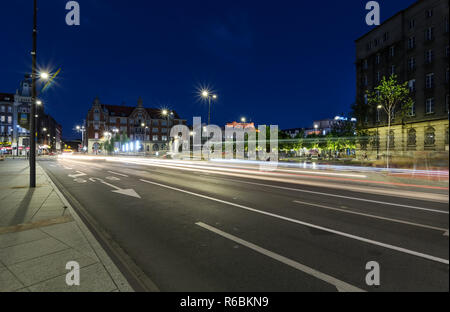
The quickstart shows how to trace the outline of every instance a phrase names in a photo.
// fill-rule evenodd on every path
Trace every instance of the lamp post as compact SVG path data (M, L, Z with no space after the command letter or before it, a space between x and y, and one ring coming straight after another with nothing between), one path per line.
M215 94L211 94L210 91L206 90L203 90L201 93L202 97L208 100L208 125L210 125L211 121L211 100L216 100L218 96Z
M85 144L85 133L86 129L85 126L81 126L77 125L76 128L77 132L81 132L82 136L82 148L84 152Z
M377 119L376 123L377 127L376 126L377 132L376 138L377 150L377 161L379 158L379 144L380 146L379 132L380 114L380 109L384 108L381 106L383 105L378 105L377 108Z
M38 116L36 113L36 106L42 104L42 102L39 104L37 102L36 81L38 77L36 62L37 52L37 0L33 1L34 6L33 15L32 50L31 54L32 56L32 71L31 75L32 83L32 87L30 117L30 156L29 160L30 168L30 179L29 184L30 188L36 188L36 143L37 139L36 124L36 120ZM49 74L44 72L40 74L40 78L45 80L49 79Z
M166 117L167 124L166 126L167 130L166 134L167 142L169 139L170 134L169 127L169 122L170 118L168 117L172 117L173 119L174 113L173 111L169 111L165 109L163 110L162 111L162 115Z
M36 188L36 122L35 118L36 112L35 102L36 98L36 77L37 73L36 68L36 61L37 39L37 0L34 0L34 4L33 33L33 49L31 53L32 55L32 94L30 126L30 188Z

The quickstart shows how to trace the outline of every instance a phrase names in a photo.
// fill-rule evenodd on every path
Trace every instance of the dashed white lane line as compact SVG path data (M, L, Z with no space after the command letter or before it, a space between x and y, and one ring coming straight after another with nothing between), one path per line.
M301 189L274 185L254 182L244 181L240 180L226 179L230 181L234 181L242 183L254 185L274 188L306 193L326 196L330 197L334 197L352 200L359 201L368 202L385 205L396 206L405 208L425 211L432 212L436 213L449 214L449 211L434 209L427 208L409 205L393 203L389 202L379 201L356 197L347 196L320 192Z
M314 277L332 285L336 287L338 291L347 292L364 292L364 290L359 288L321 272L295 261L273 252L263 248L250 242L244 240L201 222L197 222L196 225L237 243L273 259L296 269Z
M397 219L389 218L375 215L358 212L345 209L336 208L323 205L300 201L299 200L295 200L292 202L299 204L307 205L321 208L329 210L341 212L351 214L358 215L366 217L378 219L391 222L404 224L418 227L430 229L443 232L445 233L449 230L448 229L421 224L406 221Z
M294 219L275 214L234 203L223 200L200 194L181 189L158 183L142 179L140 181L151 184L181 192L202 198L218 202L250 211L269 216L279 219L294 223L324 231L355 240L389 249L399 252L415 256L440 263L449 264L449 260L418 252L401 247L396 246L361 237L359 236L343 232L312 224Z
M108 171L109 173L117 175L124 177L128 177L128 175L123 174L111 171Z

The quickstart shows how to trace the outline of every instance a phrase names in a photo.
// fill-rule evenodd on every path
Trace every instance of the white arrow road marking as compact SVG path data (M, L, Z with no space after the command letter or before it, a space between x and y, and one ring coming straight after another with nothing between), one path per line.
M62 167L67 170L72 170L73 168L68 167L64 166Z
M343 292L364 292L364 290L347 283L338 279L295 261L280 255L244 240L201 222L197 222L196 225L208 230L253 250L296 269L301 271L307 274L319 279L336 287L338 291Z
M75 171L78 173L76 174L67 175L71 178L78 178L84 176L86 176L86 174L80 171Z
M111 187L112 188L116 189L111 191L117 193L124 195L133 197L137 198L141 198L140 195L135 192L134 189L122 189L114 185L104 181L103 179L97 178L89 178L90 181L95 182L96 180L101 182L101 183Z
M85 183L88 181L86 180L81 178L77 178L73 180L76 182L81 183Z

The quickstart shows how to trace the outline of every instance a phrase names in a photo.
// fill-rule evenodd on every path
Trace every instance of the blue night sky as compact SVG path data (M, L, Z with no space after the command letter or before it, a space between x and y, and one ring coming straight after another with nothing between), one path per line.
M191 124L193 116L207 117L207 106L197 99L196 87L208 84L219 94L219 101L213 106L212 123L220 125L244 116L259 124L277 124L282 128L309 126L316 120L349 113L355 96L354 40L371 29L365 22L365 1L357 0L335 1L207 1L79 0L81 11L81 25L69 27L65 23L65 0L39 0L38 65L54 70L63 68L54 85L42 95L46 109L63 127L64 138L77 136L72 129L83 120L95 96L99 96L102 103L116 105L136 105L138 97L142 97L145 106L175 109ZM15 92L24 74L31 71L32 0L0 1L0 24L2 43L0 51L0 92ZM382 22L415 1L409 0L380 0Z

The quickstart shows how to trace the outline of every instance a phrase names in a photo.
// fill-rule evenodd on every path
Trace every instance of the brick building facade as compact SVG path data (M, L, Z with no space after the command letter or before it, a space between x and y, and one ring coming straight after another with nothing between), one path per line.
M120 105L110 105L102 104L97 97L87 115L86 122L86 144L88 149L88 153L97 153L100 149L101 143L105 141L109 135L114 135L115 133L126 134L132 145L126 149L134 149L133 152L137 152L152 153L168 149L168 144L170 141L170 130L173 125L182 124L186 125L186 120L181 119L176 111L158 109L154 108L144 108L142 99L139 99L135 107ZM136 142L138 142L139 147L136 151ZM123 152L129 150L121 150ZM125 146L121 148L125 149Z

